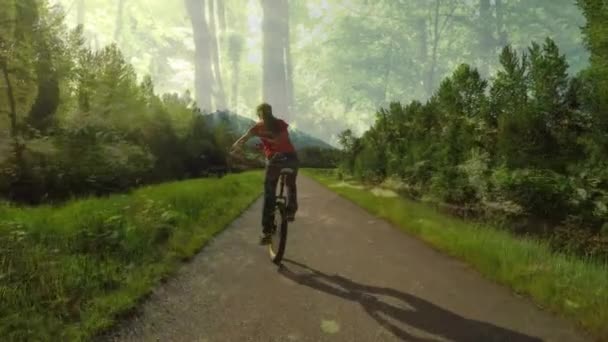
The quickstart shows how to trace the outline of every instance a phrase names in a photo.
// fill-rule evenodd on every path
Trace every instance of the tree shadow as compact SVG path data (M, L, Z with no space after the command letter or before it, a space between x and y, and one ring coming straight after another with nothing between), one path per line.
M338 275L329 275L292 260L284 259L283 262L300 268L303 272L294 272L283 263L279 269L280 274L297 283L347 300L359 303L365 311L381 325L401 340L408 341L437 341L437 339L432 339L415 336L390 321L387 317L400 323L455 342L489 342L498 341L521 342L542 342L542 339L499 327L492 324L465 318L415 296L389 288L370 286L357 283ZM398 300L401 305L395 305L384 302L380 296L392 297L393 301Z

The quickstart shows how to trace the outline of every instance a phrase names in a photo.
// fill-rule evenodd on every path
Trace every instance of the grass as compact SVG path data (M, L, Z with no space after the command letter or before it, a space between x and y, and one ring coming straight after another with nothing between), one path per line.
M340 195L352 201L372 213L389 221L404 230L418 237L441 251L465 261L474 267L487 278L511 287L517 293L529 296L540 306L575 321L602 341L608 341L608 266L568 255L552 252L548 244L537 240L516 238L504 230L469 222L440 213L431 207L402 198L384 197L375 196L369 189L353 186L345 186L337 178L332 170L304 170L304 173L310 176Z
M176 269L180 262L193 256L211 237L229 224L258 197L261 191L261 172L249 172L217 179L202 179L151 186L137 190L130 194L74 201L58 207L13 207L5 203L0 205L0 333L3 341L80 341L87 340L111 326L121 314L128 312L162 279Z

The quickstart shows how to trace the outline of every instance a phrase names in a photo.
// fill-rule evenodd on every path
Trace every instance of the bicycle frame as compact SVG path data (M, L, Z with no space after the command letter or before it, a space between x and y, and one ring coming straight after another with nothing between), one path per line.
M284 191L287 174L281 174L280 176L279 193L276 197L276 203L278 207L279 205L280 210L284 210L285 208L286 203L286 199L284 195Z

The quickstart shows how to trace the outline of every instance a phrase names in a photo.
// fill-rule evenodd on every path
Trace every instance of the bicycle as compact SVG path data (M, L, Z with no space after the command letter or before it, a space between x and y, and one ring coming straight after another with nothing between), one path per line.
M269 245L269 252L271 260L276 264L280 264L285 252L288 232L287 207L287 199L284 195L284 189L287 176L296 171L290 168L284 168L280 170L279 189L279 193L276 197L275 212L274 216L275 220L271 234L271 242Z
M269 253L271 261L279 266L286 250L287 235L288 231L287 208L287 199L284 193L286 181L286 177L296 171L290 168L281 168L280 173L278 187L279 191L276 197L274 223L271 233L271 242L269 245ZM238 165L239 168L246 169L252 166L252 161L250 160L241 152L232 150L230 154L229 164L231 168ZM256 157L255 161L259 161Z

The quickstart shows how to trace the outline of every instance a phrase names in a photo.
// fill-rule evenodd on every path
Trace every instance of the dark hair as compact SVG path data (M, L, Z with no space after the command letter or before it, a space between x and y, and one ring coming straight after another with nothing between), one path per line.
M272 106L267 103L261 103L257 108L258 115L260 112L264 123L265 128L274 136L278 135L280 133L280 129L278 120L274 116L272 112Z

